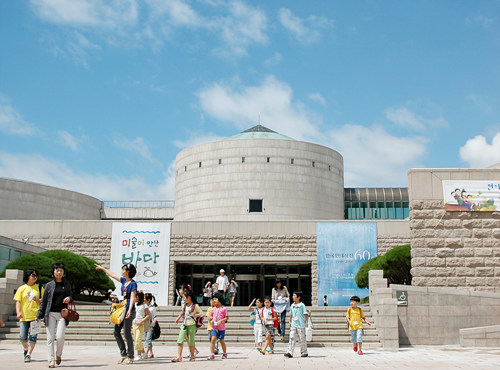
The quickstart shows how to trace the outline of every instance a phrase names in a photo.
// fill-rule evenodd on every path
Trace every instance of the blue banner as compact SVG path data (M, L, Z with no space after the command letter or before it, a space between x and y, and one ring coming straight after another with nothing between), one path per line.
M316 226L317 230L318 289L318 306L323 306L326 298L329 306L348 306L350 302L350 297L356 295L362 298L368 296L369 292L367 288L362 289L357 286L354 279L362 264L368 260L377 256L377 224L373 222L318 222Z

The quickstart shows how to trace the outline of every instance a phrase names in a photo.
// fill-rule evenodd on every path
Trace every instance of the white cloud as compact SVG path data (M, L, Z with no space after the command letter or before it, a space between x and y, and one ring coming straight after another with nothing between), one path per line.
M330 20L322 16L310 16L304 19L294 15L290 9L284 8L280 8L278 12L278 18L283 27L288 30L295 39L304 44L310 44L319 40L324 29L332 28L334 24L333 20Z
M169 23L177 26L198 27L202 26L206 20L201 16L188 4L180 0L161 1L155 0L145 0L150 8L152 17L158 17L164 15L168 16Z
M57 134L60 142L62 145L68 147L74 151L78 150L78 140L72 135L68 132L64 130L60 130Z
M9 134L15 135L26 136L33 135L38 132L38 131L35 125L29 122L25 121L21 114L12 106L10 101L7 97L0 93L0 130L5 132Z
M317 102L324 106L326 106L326 101L322 95L318 93L312 93L307 97L313 101Z
M385 113L387 119L396 124L407 129L419 131L425 131L429 127L435 127L439 126L444 127L448 126L448 122L442 117L433 118L433 119L424 117L416 114L407 108L405 107L393 108L391 107L386 109Z
M500 132L497 132L490 144L489 144L484 136L478 135L468 140L467 141L464 146L460 147L459 151L459 155L462 161L466 162L471 168L484 168L500 162Z
M156 200L161 199L170 200L174 199L174 189L175 173L172 181L171 167L164 175L164 181L159 185L153 185L138 177L126 177L109 174L90 173L75 171L69 167L63 162L42 156L38 154L31 154L16 155L0 151L0 176L39 183L64 189L75 191L93 196L101 200Z
M282 60L283 59L281 54L277 52L275 52L273 56L267 59L264 63L264 64L266 67L270 67L278 65Z
M116 135L113 139L113 142L116 147L120 148L133 153L137 154L143 158L151 162L157 162L153 156L149 148L149 144L141 137L137 137L131 140L120 135Z
M31 0L32 9L39 18L52 23L73 26L116 28L121 28L125 25L136 24L138 17L138 8L136 0L110 0L106 1L98 0Z
M485 98L476 94L471 93L465 98L470 101L475 105L484 113L490 113L493 111L492 108L487 102Z
M465 22L466 25L479 25L485 28L487 28L491 26L496 20L496 18L493 18L478 14L478 15L466 17Z
M267 76L260 86L237 86L237 83L216 83L201 90L197 94L200 100L201 107L206 113L215 118L230 123L239 129L246 129L257 123L260 115L263 125L278 132L299 140L320 136L318 130L313 122L317 119L314 113L308 111L302 103L293 99L293 91L289 85L279 81L273 76Z
M420 137L398 137L391 134L384 128L380 126L367 127L353 124L346 124L335 130L329 132L319 141L324 145L332 148L340 153L344 159L345 181L345 187L382 186L407 186L407 173L410 168L422 166L420 161L427 151L427 139Z

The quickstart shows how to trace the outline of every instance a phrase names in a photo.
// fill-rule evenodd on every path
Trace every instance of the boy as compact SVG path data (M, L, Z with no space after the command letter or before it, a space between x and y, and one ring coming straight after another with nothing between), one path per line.
M294 303L290 308L290 322L291 324L289 342L289 347L287 353L284 354L285 357L292 358L296 341L299 336L300 345L301 357L308 357L306 335L306 329L308 326L308 319L309 315L304 304L301 302L302 296L302 291L295 291L292 296Z
M351 336L351 340L353 344L353 350L359 354L357 355L363 355L362 348L362 341L363 327L362 320L364 320L367 325L371 326L371 323L366 320L365 316L362 309L357 307L360 301L360 297L354 296L350 298L350 307L347 311L346 317Z
M211 353L208 360L213 360L215 357L215 343L218 338L222 347L223 352L222 359L227 359L226 345L224 340L225 334L225 324L228 320L228 316L227 309L222 305L223 299L223 295L219 293L213 297L215 306L212 309L210 313L209 321L211 321L212 328L211 335Z

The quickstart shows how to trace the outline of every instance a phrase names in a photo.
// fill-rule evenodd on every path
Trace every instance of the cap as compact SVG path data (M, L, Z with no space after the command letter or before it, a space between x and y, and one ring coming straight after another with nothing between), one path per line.
M220 273L221 273L226 271L224 269L220 269Z

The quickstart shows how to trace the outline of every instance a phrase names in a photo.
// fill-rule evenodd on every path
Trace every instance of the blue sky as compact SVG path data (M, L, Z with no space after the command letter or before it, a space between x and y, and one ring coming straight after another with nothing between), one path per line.
M0 2L0 176L32 181L85 193L103 200L173 200L175 155L191 145L227 138L258 123L296 139L317 143L337 150L344 156L345 186L407 186L407 170L417 167L487 167L500 161L500 1L312 1L140 0L35 0Z

